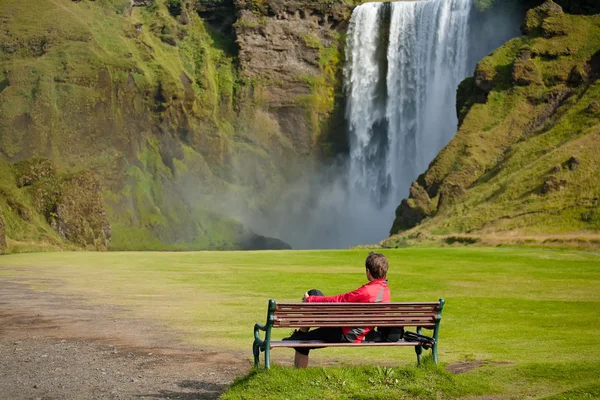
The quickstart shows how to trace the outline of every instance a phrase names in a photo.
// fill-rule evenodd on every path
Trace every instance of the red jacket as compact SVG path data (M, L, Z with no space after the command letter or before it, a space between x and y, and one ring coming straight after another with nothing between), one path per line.
M308 302L352 302L356 303L383 302L390 302L390 293L386 278L371 281L357 289L347 293L334 296L310 296L305 300ZM345 327L341 329L343 334L350 342L360 343L366 334L374 328L372 327L357 328Z

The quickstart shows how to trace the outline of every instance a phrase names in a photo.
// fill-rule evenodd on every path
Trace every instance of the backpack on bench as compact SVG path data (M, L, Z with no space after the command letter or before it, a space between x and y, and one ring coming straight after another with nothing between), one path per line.
M431 337L416 333L408 331L404 333L403 338L405 341L416 342L420 342L422 346L426 348L427 349L432 347L435 343L435 339Z
M377 327L376 330L372 330L368 333L364 339L364 341L369 342L396 342L400 341L403 337L404 331L403 327Z

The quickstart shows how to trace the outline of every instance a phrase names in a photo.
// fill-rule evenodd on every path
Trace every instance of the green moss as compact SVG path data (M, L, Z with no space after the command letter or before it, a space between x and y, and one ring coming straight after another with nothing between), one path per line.
M52 161L46 158L34 157L35 158L26 159L16 163L13 166L14 173L17 187L30 186L41 180L53 177L56 175L57 167Z

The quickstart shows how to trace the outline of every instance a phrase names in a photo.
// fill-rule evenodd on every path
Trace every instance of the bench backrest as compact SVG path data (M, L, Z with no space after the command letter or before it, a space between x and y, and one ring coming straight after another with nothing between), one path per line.
M441 316L441 311L443 307L443 302L406 302L384 303L279 303L271 300L269 310L268 322L274 327L288 327L292 328L305 327L356 327L413 326L434 329Z

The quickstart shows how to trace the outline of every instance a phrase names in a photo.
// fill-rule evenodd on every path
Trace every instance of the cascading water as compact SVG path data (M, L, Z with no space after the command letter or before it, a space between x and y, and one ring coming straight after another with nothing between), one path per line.
M351 19L347 43L347 63L345 69L345 84L347 99L347 117L350 133L350 196L368 197L383 210L391 202L393 208L406 195L410 184L452 137L456 131L457 119L454 110L456 87L468 74L468 24L472 0L425 0L412 2L406 1L387 3L368 3L356 8ZM388 55L383 61L380 54Z
M346 63L344 69L347 121L349 130L350 153L347 165L324 168L313 174L307 174L308 180L295 185L282 195L281 209L269 211L272 217L258 225L260 232L283 239L295 248L337 248L376 242L386 237L394 218L394 208L407 196L411 184L456 132L455 95L459 83L473 71L477 61L504 42L518 34L522 13L513 7L516 2L499 3L493 14L478 14L472 6L472 0L421 0L374 3L366 3L354 9L347 34Z

